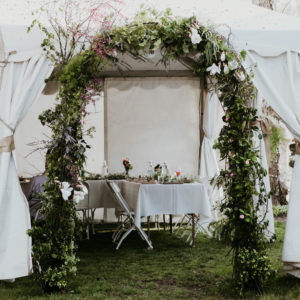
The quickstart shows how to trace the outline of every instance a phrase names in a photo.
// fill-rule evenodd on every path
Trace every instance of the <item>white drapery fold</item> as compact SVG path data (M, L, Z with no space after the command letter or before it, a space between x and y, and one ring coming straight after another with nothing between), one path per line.
M27 201L21 189L16 168L13 152L4 152L0 154L0 280L21 277L30 274L32 268L31 255L31 240L26 232L31 227L29 211ZM4 68L0 92L0 118L5 122L0 122L0 140L8 136L12 136L18 125L25 116L32 104L40 94L45 84L44 81L50 74L53 68L48 60L41 53L22 62L8 62ZM9 126L4 125L6 122Z
M261 128L255 132L253 138L254 148L259 150L260 155L259 160L263 168L267 171L267 175L265 176L263 180L266 193L270 193L271 190L269 176L267 159L264 140L263 135ZM272 238L275 232L274 224L274 220L272 204L272 200L271 197L268 201L267 205L261 205L259 213L260 218L264 218L265 221L268 221L268 226L265 235L268 239ZM259 118L262 114L262 96L258 91L257 97L253 104L253 105L257 110L257 114ZM254 197L254 203L257 203L257 197ZM260 186L259 186L257 181L257 190L259 191Z
M220 131L222 127L222 116L224 112L221 105L217 95L215 92L208 91L207 98L204 109L203 122L203 129L204 135L201 148L200 163L200 179L206 184L208 191L209 198L212 206L213 207L222 199L223 195L222 189L219 189L210 185L210 180L215 176L219 174L219 169L216 151L212 148L215 140L219 135ZM213 216L216 221L217 218L216 210L213 210Z
M270 57L262 57L253 51L249 51L247 57L247 66L251 66L254 72L254 83L257 88L272 107L281 118L297 140L300 140L300 58L299 53L288 51L278 56ZM300 268L300 189L300 157L296 154L292 183L291 183L289 204L282 257L282 260L290 265ZM292 273L300 278L300 271L293 271Z

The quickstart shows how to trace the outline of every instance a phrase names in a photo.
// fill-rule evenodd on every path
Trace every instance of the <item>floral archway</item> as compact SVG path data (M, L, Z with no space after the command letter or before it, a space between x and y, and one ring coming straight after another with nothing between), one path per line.
M166 66L172 61L177 60L189 67L196 76L209 78L211 88L217 92L225 113L223 120L225 124L215 145L226 162L226 167L214 181L214 184L221 185L226 193L220 208L225 217L222 221L222 234L231 244L233 256L233 279L240 293L249 288L260 289L262 285L273 273L266 251L268 243L263 233L268 224L263 218L259 217L259 207L267 204L269 197L264 186L263 179L266 173L259 162L259 151L253 148L253 133L258 130L256 109L250 105L256 97L256 90L251 81L251 77L241 65L246 53L237 53L232 49L227 40L212 29L201 25L194 17L181 19L172 17L167 13L162 16L146 23L137 21L122 27L116 27L95 37L87 50L83 50L59 69L54 76L61 84L57 103L54 109L45 111L40 117L41 122L52 129L52 138L48 146L48 174L49 180L46 184L41 211L45 218L45 222L35 224L30 233L34 240L33 253L35 274L46 290L63 289L67 286L70 275L75 275L77 262L75 238L78 224L74 202L83 196L84 190L82 183L84 176L85 150L89 147L84 140L83 120L86 115L86 107L103 88L101 74L104 67L121 65L122 61L117 53L127 53L137 59L147 59L146 56L159 49L162 57L160 62ZM253 197L259 198L254 205Z

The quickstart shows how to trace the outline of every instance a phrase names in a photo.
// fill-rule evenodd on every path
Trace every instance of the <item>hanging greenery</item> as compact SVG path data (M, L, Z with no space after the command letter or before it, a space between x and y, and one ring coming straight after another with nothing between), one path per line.
M134 22L122 27L115 27L96 36L88 50L84 50L68 62L56 76L61 85L56 108L45 111L40 117L41 123L50 127L53 133L49 148L49 169L47 173L49 180L46 185L42 211L46 221L35 225L30 233L34 241L34 272L45 288L65 289L70 276L76 272L76 251L74 227L76 220L74 194L81 190L81 179L84 175L85 152L86 148L82 126L86 106L91 100L93 95L102 89L101 71L106 65L124 67L121 53L127 53L137 59L146 60L148 55L159 49L162 56L160 63L164 64L167 68L171 61L178 60L190 68L196 75L208 78L210 88L216 91L225 111L224 126L214 147L220 150L221 156L227 163L226 167L216 179L216 183L224 188L225 196L220 208L225 217L223 224L223 233L231 244L233 252L233 281L241 294L248 288L260 289L273 273L266 251L268 243L264 235L267 225L264 216L259 216L259 206L267 206L269 196L263 183L263 179L266 174L259 161L259 151L253 148L253 133L259 129L252 124L257 120L256 109L251 106L256 96L256 92L251 80L241 63L245 56L244 52L237 54L230 46L227 40L212 29L202 25L194 18L173 18L168 11L163 14L152 14L150 20L147 12L142 12ZM65 200L62 190L71 191Z
M281 143L284 142L285 138L284 135L283 128L274 126L272 128L272 132L270 136L271 156L271 163L273 163L277 154L279 149L278 149Z

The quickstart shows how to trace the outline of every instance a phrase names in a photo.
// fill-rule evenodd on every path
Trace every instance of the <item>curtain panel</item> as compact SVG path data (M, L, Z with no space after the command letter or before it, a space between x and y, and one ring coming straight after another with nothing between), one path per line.
M2 70L0 93L0 143L10 138L10 147L4 149L0 147L0 280L21 277L30 274L32 268L31 253L31 240L26 231L31 228L29 210L27 201L21 189L18 177L12 144L14 133L18 125L25 116L32 104L40 94L45 84L44 81L50 74L53 68L48 60L41 53L23 61L14 62L12 57Z
M287 51L277 56L262 56L254 51L248 51L247 59L246 63L248 68L250 66L254 73L254 83L257 88L283 121L291 132L297 141L300 141L300 61L299 53L291 51ZM283 248L282 259L286 264L288 272L300 278L300 184L300 155L295 154L295 163L290 190L290 197Z

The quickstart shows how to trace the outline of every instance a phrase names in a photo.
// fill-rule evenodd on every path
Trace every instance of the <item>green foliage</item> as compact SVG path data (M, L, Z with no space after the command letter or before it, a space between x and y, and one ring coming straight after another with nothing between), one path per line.
M272 128L272 132L270 136L271 155L271 162L273 162L278 150L278 148L281 142L285 141L283 129L281 127L277 127L273 126Z
M253 149L253 132L258 129L250 123L257 119L256 109L250 106L256 96L256 91L249 76L241 65L245 53L238 54L227 44L227 40L211 29L200 25L195 17L187 18L172 18L168 12L142 23L139 18L133 23L123 27L114 28L97 36L88 50L83 51L64 66L57 77L61 84L58 102L54 110L47 110L40 117L42 124L49 126L53 132L50 150L50 167L47 173L49 179L42 208L47 220L42 224L36 224L31 232L34 239L34 249L35 271L39 279L48 287L66 288L68 276L76 272L76 248L74 244L75 237L72 224L76 222L74 202L63 200L59 189L54 181L69 182L75 187L79 180L84 174L85 151L87 146L84 139L81 121L85 112L86 100L91 83L98 75L100 70L107 64L119 67L125 65L119 57L112 54L116 51L129 54L139 60L146 60L148 54L159 48L162 55L160 62L167 66L174 60L178 60L190 68L196 75L208 77L211 88L218 92L220 101L225 111L224 126L214 147L220 150L221 158L227 161L227 166L216 179L216 183L222 186L225 192L225 197L220 208L226 219L223 225L223 231L233 250L233 274L235 283L241 293L250 288L260 288L272 274L266 252L268 242L263 234L268 224L263 217L259 218L259 207L267 205L269 196L266 192L263 179L267 172L261 166L258 159L259 153L257 149ZM251 259L254 264L241 266L245 259Z
M273 213L275 217L283 217L287 215L288 207L288 205L275 205L277 206L273 206Z
M238 273L234 276L237 280L237 287L241 296L246 289L255 289L261 292L262 285L268 281L270 277L274 276L275 272L272 268L270 260L267 255L267 253L262 251L258 251L254 249L240 248L238 253L236 256L235 267L234 272Z

